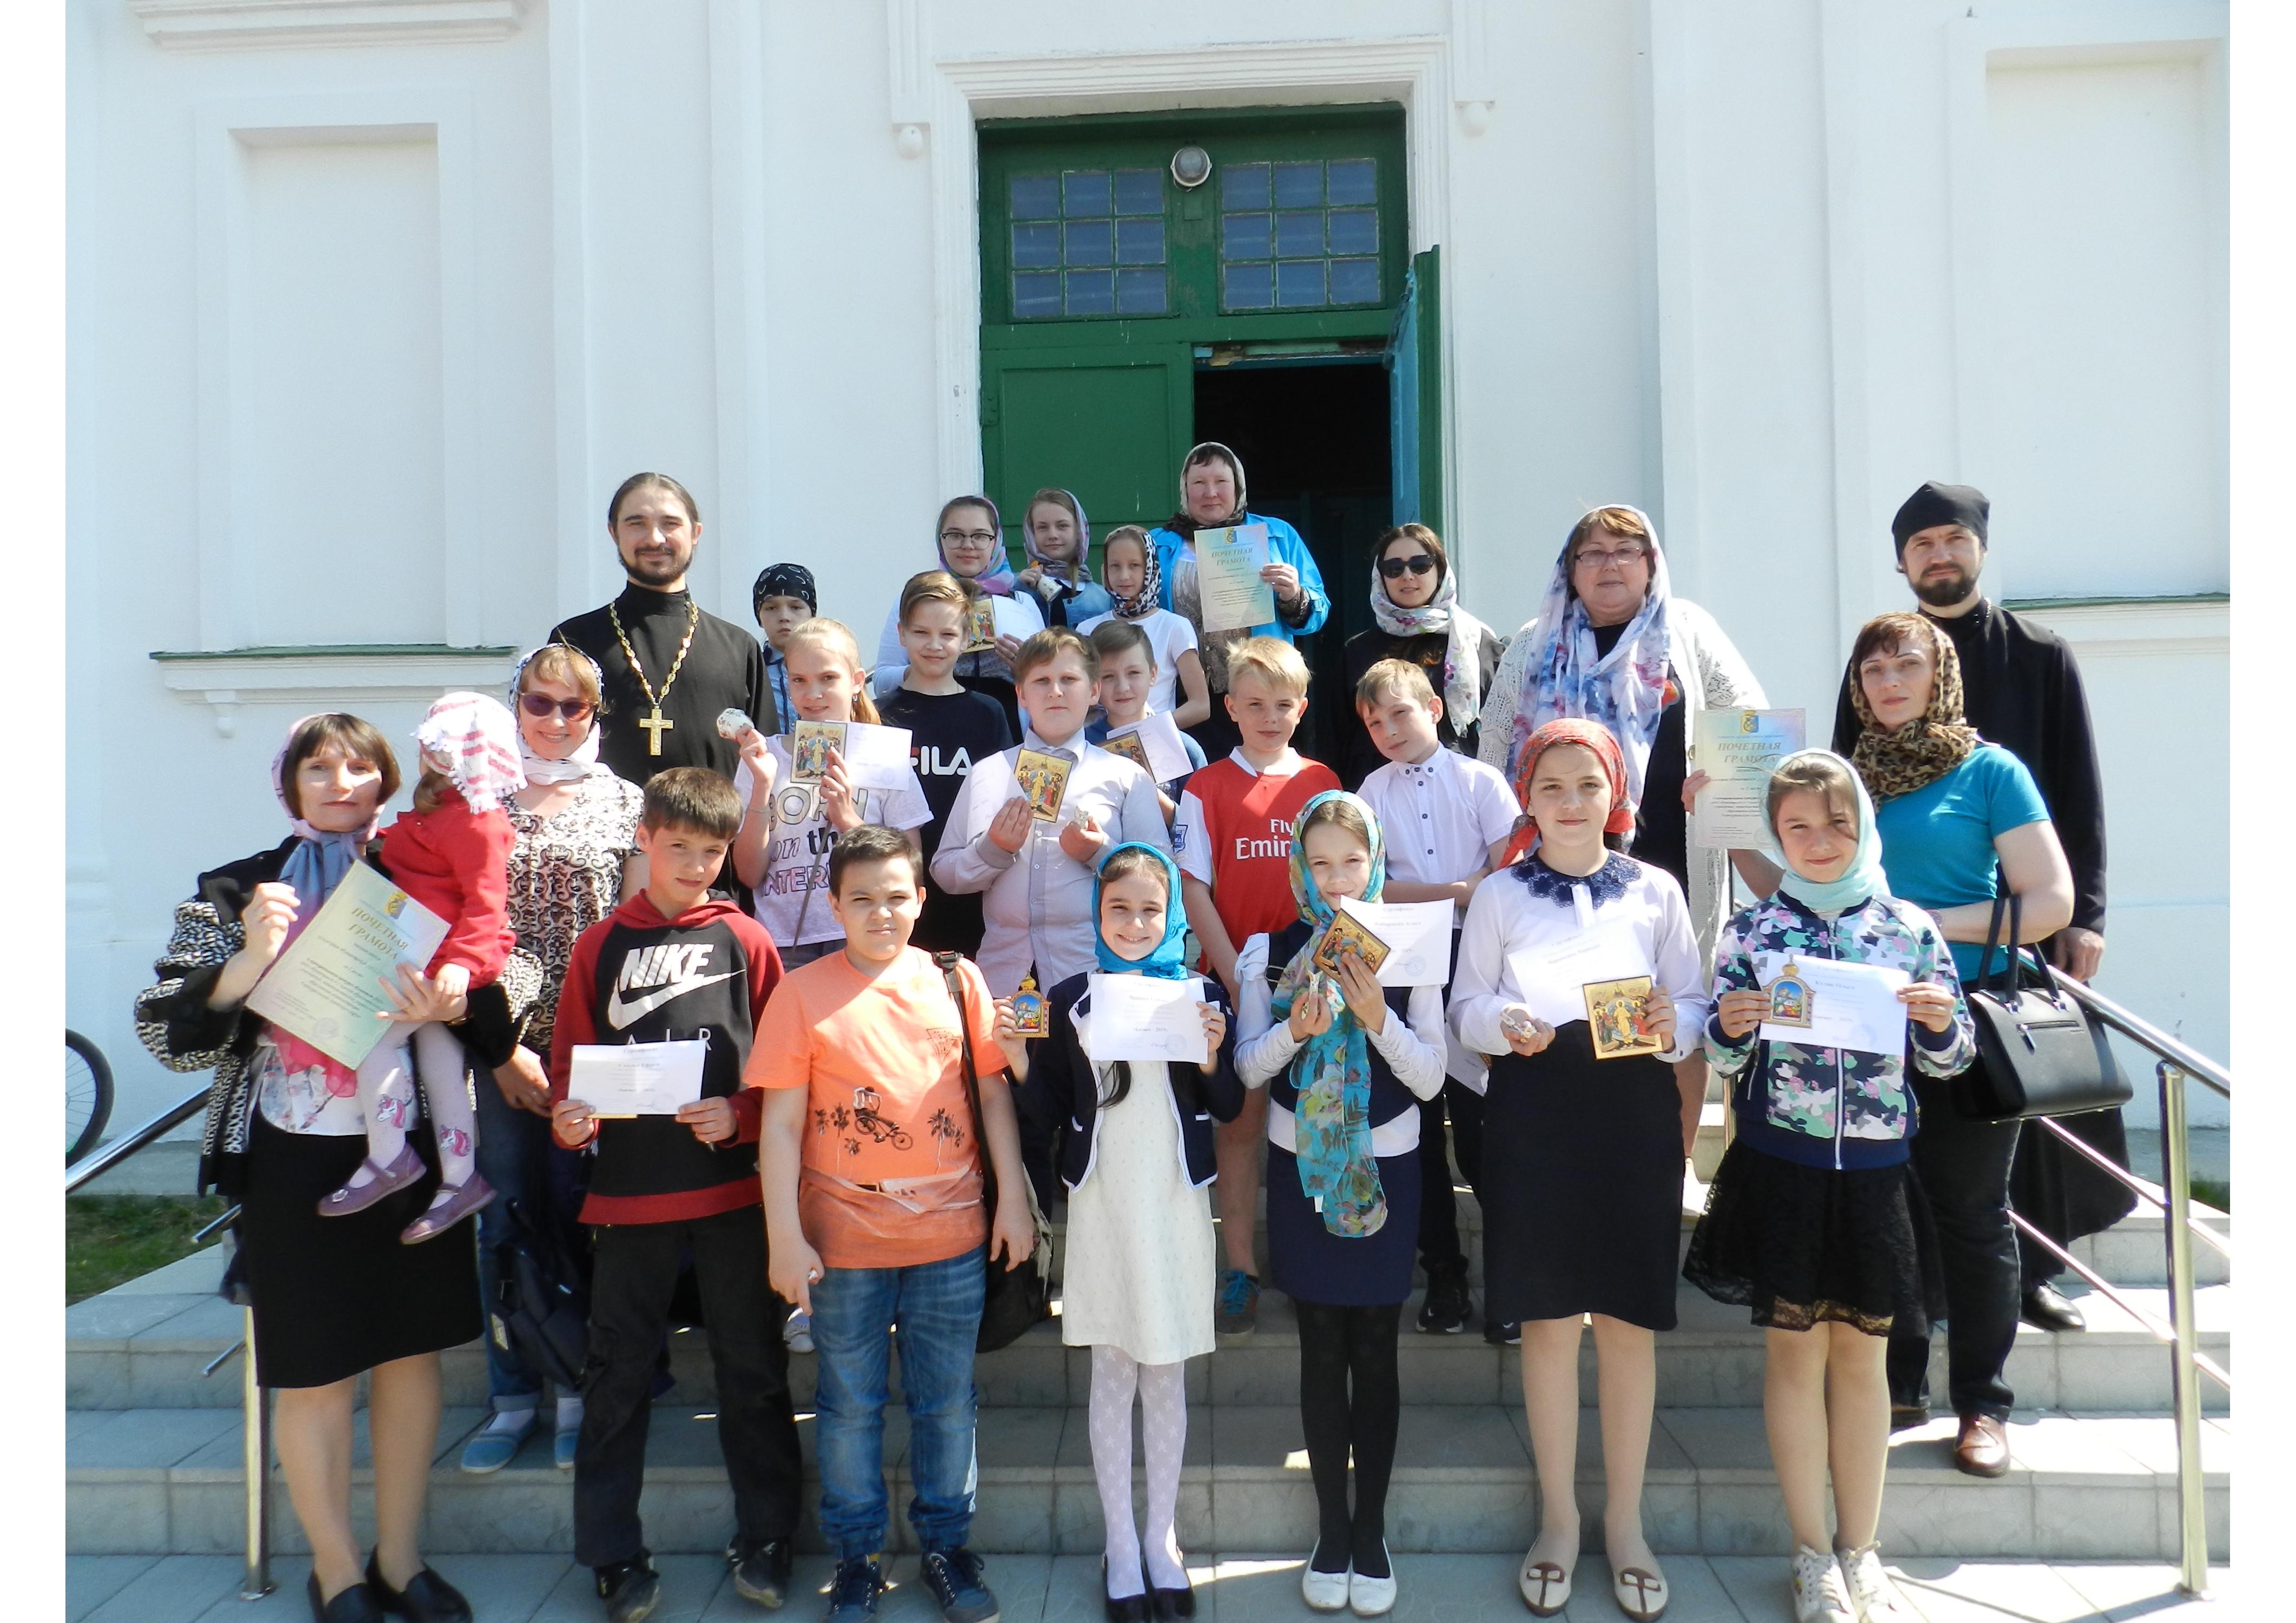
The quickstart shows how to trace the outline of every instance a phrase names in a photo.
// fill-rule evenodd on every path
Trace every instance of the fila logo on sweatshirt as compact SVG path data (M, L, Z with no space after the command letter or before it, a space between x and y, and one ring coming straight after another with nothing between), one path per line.
M714 974L702 974L715 950L713 942L662 944L638 948L627 954L605 1011L609 1024L621 1030L663 1004L687 993L734 977L740 970ZM644 992L644 996L625 1000L625 992Z

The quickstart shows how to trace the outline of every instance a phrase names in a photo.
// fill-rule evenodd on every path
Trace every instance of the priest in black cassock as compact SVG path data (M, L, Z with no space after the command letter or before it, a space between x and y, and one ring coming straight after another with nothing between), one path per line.
M1897 512L1891 528L1899 561L1923 613L1950 638L1959 657L1964 686L1964 716L1983 739L2006 749L2028 767L2043 797L2071 872L2075 894L2071 922L2046 943L2053 963L2084 982L2093 978L2103 955L2106 848L2101 776L2081 676L2071 650L2056 634L1987 600L1978 584L1988 545L1989 502L1975 488L1931 482L1923 484ZM2011 1206L2061 1245L2110 1226L2134 1209L2136 1195L2030 1120L2023 1125L2011 1176ZM2084 1329L2079 1310L2050 1283L2063 1266L2020 1231L2023 1318L2043 1329ZM2063 1126L2125 1168L2128 1158L2121 1113L2115 1110L2060 1119ZM1847 756L1861 730L1849 694L1855 671L1846 672L1833 729L1833 749Z
M695 504L683 486L662 473L641 472L622 482L609 506L609 530L630 584L611 604L562 621L550 635L588 653L602 671L604 704L598 721L601 760L617 775L641 787L662 769L687 766L707 766L731 778L738 762L737 750L717 729L716 717L726 709L742 709L767 734L778 727L758 643L742 628L701 611L686 588L686 578L702 528Z

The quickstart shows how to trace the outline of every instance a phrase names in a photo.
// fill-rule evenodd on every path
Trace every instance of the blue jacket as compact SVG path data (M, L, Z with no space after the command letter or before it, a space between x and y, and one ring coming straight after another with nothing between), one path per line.
M1330 613L1330 602L1314 557L1296 529L1282 519L1246 512L1236 520L1236 525L1262 524L1267 528L1269 561L1289 564L1297 570L1306 601L1307 617L1298 624L1284 622L1280 603L1277 620L1250 627L1250 635L1275 636L1289 641L1314 633L1323 627ZM1175 531L1160 526L1149 533L1157 551L1162 582L1159 605L1173 609L1172 588L1175 561L1189 543Z
M1827 921L1781 891L1733 915L1721 934L1715 954L1714 994L1764 988L1795 957L1863 963L1901 970L1913 980L1934 982L1955 994L1954 1021L1943 1034L1909 1021L1906 1053L1889 1055L1803 1045L1760 1037L1758 1029L1734 1040L1723 1036L1718 1012L1709 1017L1704 1034L1704 1050L1714 1070L1733 1080L1738 1137L1756 1151L1801 1164L1849 1170L1906 1161L1918 1114L1908 1068L1939 1078L1963 1070L1975 1057L1974 1032L1947 943L1931 915L1902 899L1874 898Z
M1076 975L1055 985L1046 996L1048 1036L1029 1042L1029 1071L1021 1094L1024 1106L1041 1121L1068 1121L1060 1170L1063 1183L1075 1189L1088 1180L1096 1155L1102 1083L1098 1069L1080 1046L1074 1014L1089 1012L1088 975ZM1235 1017L1218 980L1203 981L1204 998L1228 1013L1228 1025L1215 1068L1180 1063L1168 1064L1168 1101L1178 1123L1185 1173L1192 1187L1204 1187L1217 1176L1212 1122L1234 1120L1242 1108L1246 1091L1234 1069ZM1131 1085L1138 1086L1142 1079L1136 1068Z

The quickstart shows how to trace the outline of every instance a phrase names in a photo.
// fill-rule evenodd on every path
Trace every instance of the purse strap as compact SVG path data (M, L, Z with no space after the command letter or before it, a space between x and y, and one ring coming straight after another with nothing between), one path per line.
M993 1220L998 1196L994 1161L988 1152L976 1062L967 1008L958 971L964 955L952 950L934 953L933 960L943 974L946 987L956 1011L961 1048L961 1070L975 1133L976 1152L980 1164L984 1207Z

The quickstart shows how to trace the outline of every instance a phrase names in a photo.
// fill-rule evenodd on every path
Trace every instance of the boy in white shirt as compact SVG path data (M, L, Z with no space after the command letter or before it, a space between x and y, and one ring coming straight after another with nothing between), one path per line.
M1358 793L1374 809L1386 840L1388 879L1383 899L1398 902L1453 901L1455 930L1476 887L1500 866L1521 811L1508 783L1496 768L1440 745L1437 727L1443 706L1422 666L1398 659L1375 662L1358 683L1354 698L1358 713L1386 763L1367 775ZM1473 1315L1444 1130L1447 1108L1460 1168L1471 1188L1480 1189L1485 1062L1453 1040L1448 1045L1444 1089L1421 1106L1422 1201L1418 1242L1429 1284L1416 1323L1420 1332L1455 1333L1464 1329Z

